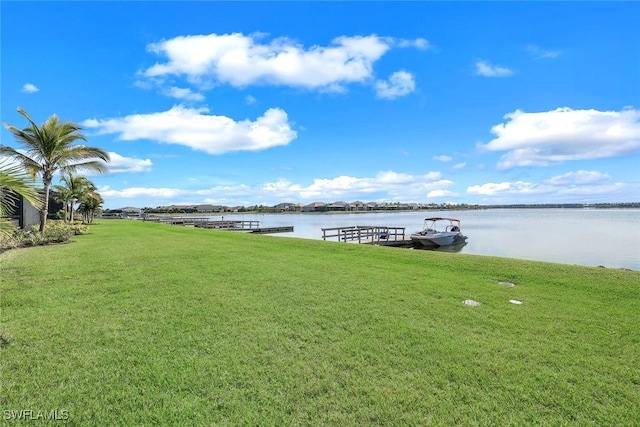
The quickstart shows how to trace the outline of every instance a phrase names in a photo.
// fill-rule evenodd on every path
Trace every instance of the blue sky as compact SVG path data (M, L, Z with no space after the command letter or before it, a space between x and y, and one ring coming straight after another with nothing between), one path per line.
M90 144L111 152L110 173L89 178L98 186L108 208L190 204L241 205L346 201L494 204L511 203L640 202L640 2L22 2L3 2L1 7L1 120L22 128L28 124L15 110L20 105L40 124L52 114L82 124ZM3 126L1 144L18 147Z

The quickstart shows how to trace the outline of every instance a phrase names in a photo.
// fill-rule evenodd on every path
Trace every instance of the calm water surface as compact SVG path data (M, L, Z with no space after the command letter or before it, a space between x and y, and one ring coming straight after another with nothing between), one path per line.
M640 209L490 209L486 210L443 212L343 213L337 214L274 214L228 215L236 219L259 220L262 227L294 225L294 232L276 234L272 236L322 239L322 228L359 225L374 225L406 227L407 235L422 228L423 218L431 216L450 216L460 219L463 233L469 237L468 244L461 249L461 253L497 256L571 264L640 270ZM218 215L212 219L221 219Z

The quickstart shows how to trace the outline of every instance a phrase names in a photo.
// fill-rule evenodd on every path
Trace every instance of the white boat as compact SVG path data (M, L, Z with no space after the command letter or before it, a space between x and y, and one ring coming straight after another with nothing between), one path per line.
M434 248L451 245L461 244L466 242L467 237L462 234L460 227L460 220L453 218L433 217L425 219L423 230L414 232L410 236L412 241L426 247ZM441 228L443 222L449 222L443 229ZM437 229L437 224L440 220L440 230Z

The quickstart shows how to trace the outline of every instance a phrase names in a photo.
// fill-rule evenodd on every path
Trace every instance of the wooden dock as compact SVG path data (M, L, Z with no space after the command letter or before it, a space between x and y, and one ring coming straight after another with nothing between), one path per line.
M293 232L295 227L291 226L282 226L280 227L267 227L259 228L251 230L252 233L270 234L274 233Z
M322 228L323 236L323 240L332 239L336 238L341 242L350 242L362 244L371 244L384 246L407 247L413 247L413 240L406 238L405 227L375 226L365 226L357 225L353 226L326 228Z
M254 230L259 228L259 221L239 220L227 221L229 220L219 220L215 221L210 220L195 224L195 227L204 228L209 228L231 230L237 230L241 231L248 230Z
M266 227L260 227L258 220L212 220L206 217L163 217L150 217L144 220L149 221L163 223L173 225L192 226L197 228L218 229L233 231L245 231L255 233L268 234L286 232L293 232L294 226Z

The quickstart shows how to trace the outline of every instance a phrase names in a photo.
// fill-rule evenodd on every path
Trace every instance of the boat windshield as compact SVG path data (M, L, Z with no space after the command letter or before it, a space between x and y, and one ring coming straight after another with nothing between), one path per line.
M440 220L440 227L442 230L442 222L448 222L448 224L444 227L444 231L449 232L460 232L460 220L454 218L438 217L434 217L432 218L426 218L424 222L424 230L434 232L439 232L437 224Z

